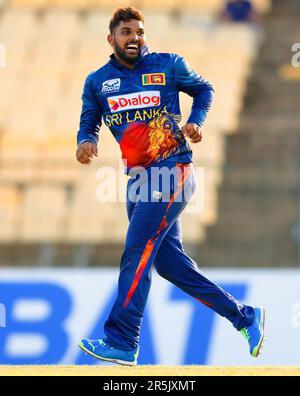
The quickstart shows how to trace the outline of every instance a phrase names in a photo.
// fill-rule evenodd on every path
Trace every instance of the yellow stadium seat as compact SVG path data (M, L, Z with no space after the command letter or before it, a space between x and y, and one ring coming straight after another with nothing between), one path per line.
M178 5L178 1L174 0L166 0L162 1L158 0L143 0L142 3L143 8L147 9L156 10L172 10L172 9L177 7Z
M26 53L30 44L30 40L34 37L36 25L34 14L28 10L15 10L8 8L7 10L2 12L0 27L0 41L5 47L7 68L17 70L22 69Z
M109 210L106 208L103 212L101 205L97 202L96 195L97 183L96 176L96 172L91 173L89 169L82 167L80 174L81 176L76 186L75 184L74 198L69 207L69 226L66 237L71 241L81 241L79 240L95 242L101 240L102 240L105 230L103 223L106 217L110 215Z
M0 186L0 220L1 224L0 231L0 242L9 242L17 239L18 235L18 231L20 210L21 197L20 194L16 188L7 186Z
M88 7L90 4L90 0L51 0L52 6L57 7L72 9L83 9L88 8Z
M61 186L37 185L35 186L27 186L24 193L24 206L22 214L22 219L20 227L20 237L23 242L51 242L58 241L64 237L65 230L66 198L66 192Z
M34 8L46 8L51 4L51 0L9 0L10 5L13 7L24 7L29 8L27 7Z
M37 170L36 162L32 161L28 161L28 159L21 159L21 156L17 161L16 157L3 160L0 170L0 179L2 183L12 185L23 185L29 183L33 181L39 180L39 173Z

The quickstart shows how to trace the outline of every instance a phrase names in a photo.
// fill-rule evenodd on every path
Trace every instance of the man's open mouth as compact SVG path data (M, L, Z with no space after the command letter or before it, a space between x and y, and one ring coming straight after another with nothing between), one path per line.
M138 54L139 50L139 45L137 44L128 44L127 46L126 44L125 50L127 54L134 55Z

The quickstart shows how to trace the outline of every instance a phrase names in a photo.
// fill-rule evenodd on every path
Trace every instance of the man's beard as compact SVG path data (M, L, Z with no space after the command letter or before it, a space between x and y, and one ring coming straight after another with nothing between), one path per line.
M136 56L132 57L133 56L129 56L124 52L119 45L115 42L115 44L114 48L118 56L125 62L132 65L136 63L141 54L141 47L138 48L138 52Z

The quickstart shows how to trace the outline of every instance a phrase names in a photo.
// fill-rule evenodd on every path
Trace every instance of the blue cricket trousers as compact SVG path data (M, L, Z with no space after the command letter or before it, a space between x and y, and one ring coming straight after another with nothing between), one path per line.
M166 176L162 178L160 174L151 174L149 169L145 171L143 175L137 175L129 179L127 187L127 213L130 221L121 262L117 298L105 324L104 329L108 344L114 347L125 350L131 350L138 346L144 310L151 284L151 268L153 264L160 275L222 316L227 318L237 330L252 324L254 319L254 311L252 307L241 304L230 295L202 274L197 265L185 252L182 245L182 235L179 215L184 209L195 190L195 177L192 164L178 164L168 163L165 167L166 171L172 170L172 174L166 183ZM156 169L162 171L162 167Z

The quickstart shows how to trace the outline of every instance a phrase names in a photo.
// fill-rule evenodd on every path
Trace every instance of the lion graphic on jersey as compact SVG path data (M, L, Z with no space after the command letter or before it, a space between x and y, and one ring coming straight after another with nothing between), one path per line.
M149 122L149 146L147 152L153 162L159 158L164 159L168 157L177 150L179 145L180 135L176 136L180 131L176 125L173 118L167 114L163 114L158 117L154 119Z

